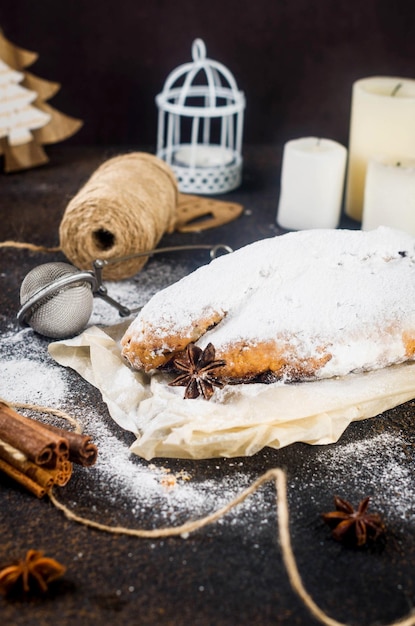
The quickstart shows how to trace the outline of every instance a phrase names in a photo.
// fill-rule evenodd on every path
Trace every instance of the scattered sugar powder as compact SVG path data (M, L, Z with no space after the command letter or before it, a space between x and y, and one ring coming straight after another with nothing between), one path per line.
M209 514L233 500L242 490L250 485L253 479L249 472L244 471L242 462L228 462L229 476L224 478L203 478L198 470L170 470L168 462L149 463L131 455L126 445L110 434L101 422L99 434L95 431L99 447L99 458L95 469L100 475L100 487L107 503L113 510L120 506L134 514L138 525L143 518L150 520L155 527L174 525ZM218 523L247 523L257 524L262 512L266 512L269 507L264 504L264 492L256 492ZM89 494L95 498L100 494L94 493Z
M46 364L25 358L7 360L2 362L2 374L0 380L0 396L10 402L21 402L53 407L58 408L61 401L65 396L67 391L67 386L64 377L64 373L59 371L53 370Z
M385 432L366 439L332 447L326 449L317 456L317 461L322 469L331 476L333 483L339 483L339 477L347 476L347 486L348 490L362 493L362 488L366 492L362 495L371 495L376 501L376 506L379 511L387 511L389 517L397 517L406 520L415 518L415 487L413 479L413 473L405 453L406 443L402 437Z

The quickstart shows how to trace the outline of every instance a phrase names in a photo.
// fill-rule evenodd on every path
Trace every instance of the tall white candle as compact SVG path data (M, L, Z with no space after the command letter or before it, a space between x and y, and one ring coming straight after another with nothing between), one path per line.
M349 144L349 158L346 187L346 197L345 208L348 215L357 220L362 220L364 190L367 165L370 158L391 158L396 160L415 157L415 80L395 77L369 77L358 81L353 84Z
M405 231L415 236L415 158L413 159L403 159L399 161L383 160L370 160L367 169L364 197L364 204L362 222L362 230L368 230L373 229L381 225L387 226Z
M281 187L277 218L278 224L283 228L290 230L295 230L321 228L336 228L339 222L341 209L347 153L346 148L337 142L329 139L322 139L314 137L307 137L289 141L284 146L281 177Z

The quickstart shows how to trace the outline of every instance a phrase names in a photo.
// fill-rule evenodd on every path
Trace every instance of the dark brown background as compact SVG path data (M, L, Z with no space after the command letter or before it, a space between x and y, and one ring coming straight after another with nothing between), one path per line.
M203 3L196 0L80 0L2 0L0 4L0 25L6 37L19 46L39 53L38 61L29 69L38 77L61 83L61 89L49 103L64 113L84 120L84 127L70 142L79 144L118 145L154 145L156 136L156 109L154 99L172 69L191 59L191 43L198 36L205 40L208 56L226 65L234 74L239 86L246 94L247 104L244 140L248 143L281 143L296 136L309 135L326 136L347 144L348 138L351 88L354 81L361 77L378 74L415 77L415 2L408 0L213 0Z

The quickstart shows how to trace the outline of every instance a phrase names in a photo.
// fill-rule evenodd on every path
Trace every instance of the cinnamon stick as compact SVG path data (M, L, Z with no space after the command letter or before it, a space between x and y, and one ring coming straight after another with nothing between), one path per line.
M46 469L42 466L37 465L28 459L24 453L14 448L0 439L0 459L21 474L25 475L32 481L41 487L48 493L54 485L63 486L67 484L71 478L73 466L71 462L67 460L60 461L54 469Z
M59 435L59 434L67 439L69 446L69 459L70 461L86 467L92 466L97 461L98 450L96 445L92 442L92 438L88 435L77 433L73 431L66 431L58 427L49 424L45 424L45 427Z
M54 485L54 477L50 472L30 461L24 453L1 440L0 441L0 458L8 464L12 466L17 470L28 477L46 490L48 490Z
M72 472L73 467L71 461L65 460L58 466L54 469L49 471L53 477L54 483L59 486L63 486L67 484L71 478Z
M65 486L71 478L74 462L84 466L89 466L95 463L97 456L97 447L93 443L90 436L81 434L39 422L18 413L6 403L0 400L0 470L16 480L37 496L41 497L51 490L54 485Z
M43 497L46 493L46 489L37 483L29 477L2 459L0 459L0 471L2 471L17 482L30 491L39 498Z
M5 403L0 402L0 439L25 453L29 459L38 465L51 466L55 465L57 459L69 458L69 446L67 440L58 434L49 432L41 423L21 415L15 411Z

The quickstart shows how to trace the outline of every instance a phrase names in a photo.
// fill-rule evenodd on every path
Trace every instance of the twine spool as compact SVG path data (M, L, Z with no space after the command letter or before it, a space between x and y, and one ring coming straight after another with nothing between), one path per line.
M136 253L149 251L156 247L163 235L174 230L177 216L178 188L174 174L167 164L156 156L147 153L135 152L115 157L103 163L68 204L59 227L60 246L67 258L79 269L90 269L94 260L99 259L106 260L130 255ZM143 257L109 265L103 270L106 279L118 280L132 276L142 269L148 259Z

